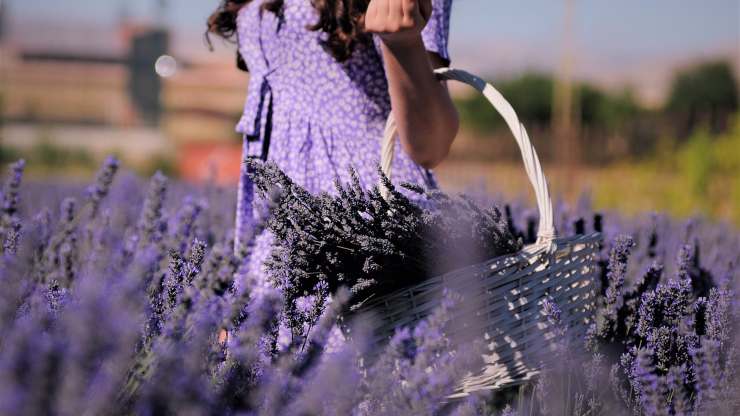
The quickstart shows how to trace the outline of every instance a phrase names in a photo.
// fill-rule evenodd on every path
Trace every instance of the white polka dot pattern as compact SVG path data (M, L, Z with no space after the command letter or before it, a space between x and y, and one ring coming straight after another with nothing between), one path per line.
M350 165L355 168L363 186L370 188L378 182L377 168L380 157L380 141L390 108L387 80L377 46L359 46L347 62L339 63L321 45L325 33L307 30L307 26L317 21L317 14L309 0L286 0L282 18L261 9L262 0L254 0L240 10L237 20L238 48L251 72L244 112L235 129L245 136L244 156L261 156L264 142L269 142L267 157L272 160L296 182L313 193L326 192L334 193L334 178L348 182ZM449 59L447 48L451 0L433 0L433 14L423 32L423 39L427 50L438 53L445 60ZM393 168L393 183L411 182L436 187L434 175L413 162L397 144ZM238 240L264 208L264 201L252 199L249 181L243 168L240 187L236 229ZM273 236L267 230L259 236L249 264L250 270L257 271L270 251Z

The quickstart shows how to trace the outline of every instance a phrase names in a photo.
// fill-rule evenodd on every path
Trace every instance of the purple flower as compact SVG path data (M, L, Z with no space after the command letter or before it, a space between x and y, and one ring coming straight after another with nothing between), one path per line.
M5 227L5 234L2 248L4 253L8 255L13 255L17 252L20 239L21 235L21 231L22 225L20 221L13 217Z
M151 179L148 191L141 214L138 225L138 229L137 242L141 244L146 245L153 243L158 243L162 238L166 230L167 224L164 218L164 214L163 210L168 187L168 180L161 172L157 172Z
M179 254L184 255L187 248L192 239L196 222L201 214L205 204L187 195L184 201L181 208L176 216L175 223L173 228L175 231L172 237L172 242L170 246L179 247Z
M2 191L2 217L12 217L16 215L18 211L20 200L20 189L26 164L25 160L21 159L10 166L10 175Z
M112 184L118 163L109 158L90 187L31 183L20 192L22 164L16 165L1 195L4 251L0 263L0 414L342 414L365 415L428 414L480 415L494 412L560 414L733 414L737 349L733 329L738 317L733 278L740 235L730 228L697 220L687 238L678 223L663 215L652 222L605 213L607 242L620 232L636 236L618 238L601 265L607 286L595 305L596 316L589 331L595 348L590 356L581 355L577 330L563 326L568 302L547 297L542 300L541 318L558 343L567 346L517 397L485 392L458 403L445 399L465 376L483 369L480 341L462 342L447 333L461 298L446 292L440 307L415 326L399 328L390 341L376 340L360 320L337 327L338 315L343 315L348 293L335 291L348 276L327 274L307 284L294 268L276 277L292 296L262 284L245 264L252 240L243 240L234 251L233 194L213 188L202 190L155 175L148 189L131 176ZM528 212L514 203L505 213L479 211L439 193L435 203L490 219L490 232L524 236ZM370 213L388 210L388 203L371 196L364 216L347 214L342 220L378 227ZM282 348L278 338L291 310L303 320L315 322L299 334L283 331ZM372 274L385 267L380 255L358 256L356 268ZM589 214L562 209L557 215L562 230ZM396 249L369 238L361 241L378 252ZM379 216L388 230L399 233L401 224ZM304 230L299 227L285 234L297 245ZM374 282L357 280L359 292L371 290ZM335 207L338 211L352 208L346 201L363 199L351 197ZM296 264L310 260L295 253L287 253ZM321 260L342 261L338 256L326 255ZM39 213L26 213L28 207L39 207ZM87 205L93 206L93 215L85 215ZM356 191L344 186L347 196Z
M731 289L715 288L710 289L709 299L706 301L705 318L705 335L706 337L719 343L721 347L726 348L731 336L732 323L731 319L732 315L732 300L734 297L734 293Z
M2 200L2 205L0 208L0 250L0 254L5 253L9 255L15 255L17 251L21 234L22 224L17 214L20 201L20 188L25 167L25 160L20 160L10 166L10 176L4 187L0 196Z
M664 401L667 391L663 378L657 375L653 366L651 353L645 349L639 349L631 369L631 376L634 381L632 385L638 385L639 389L636 392L640 403L644 412L651 415L669 415L669 410Z
M628 236L620 236L615 242L614 246L610 252L607 277L609 285L606 291L606 318L614 322L617 318L617 312L623 303L623 295L622 290L624 285L627 269L627 263L632 249L635 245L634 240Z
M91 211L90 218L93 219L97 217L101 203L109 193L112 184L121 163L114 156L108 156L103 165L97 174L94 183L87 188L87 197L91 204Z

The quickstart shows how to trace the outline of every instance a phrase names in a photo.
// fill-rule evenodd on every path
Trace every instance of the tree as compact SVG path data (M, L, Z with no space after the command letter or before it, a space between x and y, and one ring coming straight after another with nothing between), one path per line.
M666 107L667 113L678 121L679 129L679 135L684 136L689 135L697 126L706 125L714 132L722 131L727 127L728 117L738 110L738 86L731 65L725 61L712 61L700 64L677 73L673 81Z
M550 122L552 110L553 78L548 75L533 73L529 73L513 79L500 81L492 83L512 105L526 126L547 126ZM485 98L480 93L457 102L463 122L468 126L481 133L489 133L504 126L503 119L496 115Z
M617 130L639 114L641 110L632 93L629 89L613 93L603 90L592 84L581 83L576 86L575 95L581 125L610 130ZM528 73L513 79L500 81L492 83L512 105L521 119L527 127L547 127L551 124L554 83L552 76L538 73ZM458 104L463 121L466 125L481 133L489 133L503 126L503 120L491 110L490 105L481 94L460 100Z

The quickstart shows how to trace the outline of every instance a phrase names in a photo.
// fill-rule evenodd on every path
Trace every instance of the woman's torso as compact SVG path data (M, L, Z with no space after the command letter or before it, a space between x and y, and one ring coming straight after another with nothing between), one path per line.
M311 31L306 27L316 22L317 14L309 0L285 0L282 17L261 9L262 0L254 0L240 10L237 20L239 49L250 70L250 79L244 113L236 129L247 137L247 154L261 155L264 143L269 141L267 155L297 182L313 192L332 191L335 177L348 181L350 165L356 169L364 186L372 186L377 179L376 169L379 162L380 140L390 109L388 87L377 41L370 45L358 45L350 59L341 63L323 48L321 41L326 35L320 31ZM436 186L433 175L413 162L397 145L393 171L394 182L413 182L429 186Z

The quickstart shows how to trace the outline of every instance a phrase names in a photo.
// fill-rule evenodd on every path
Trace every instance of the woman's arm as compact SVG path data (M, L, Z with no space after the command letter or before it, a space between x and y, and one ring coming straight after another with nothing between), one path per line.
M371 0L365 18L365 30L379 35L382 41L382 51L385 62L392 107L402 145L412 160L426 168L432 168L439 164L447 155L459 128L458 115L445 84L436 80L432 68L442 66L441 59L427 52L422 41L421 33L432 12L431 0Z

